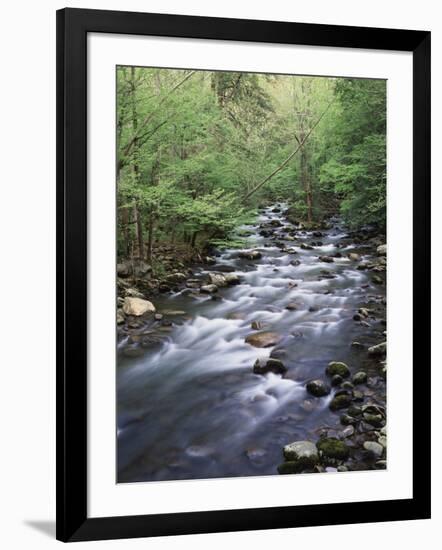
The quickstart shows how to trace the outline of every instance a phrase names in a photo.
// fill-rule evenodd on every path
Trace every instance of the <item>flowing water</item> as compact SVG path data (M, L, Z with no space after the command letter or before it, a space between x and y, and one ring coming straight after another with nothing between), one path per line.
M321 398L310 397L305 390L306 382L313 378L325 378L324 369L331 360L346 361L354 372L366 362L366 355L350 345L355 340L368 344L377 343L385 327L375 322L369 329L353 320L354 313L372 295L379 301L381 289L372 284L369 272L359 271L346 254L355 249L338 221L318 238L308 231L296 231L280 212L276 212L272 206L265 209L254 226L240 228L250 232L246 249L260 250L263 258L252 261L238 257L239 250L225 250L217 259L217 265L211 266L210 272L232 270L241 277L241 284L219 289L216 300L206 295L195 298L182 291L153 300L158 310L185 310L186 316L176 316L177 321L167 334L167 340L136 358L119 357L117 376L118 402L118 482L261 475L275 475L282 460L282 446L296 440L317 440L320 427L339 428L339 415L328 409L332 395ZM261 321L265 329L277 333L283 337L276 347L256 348L244 342L253 321ZM253 365L258 358L266 358L277 350L284 350L280 358L289 371L283 376L271 373L259 375L253 373ZM261 237L259 225L273 223L282 223L267 237ZM331 263L324 263L317 257L332 254L343 254ZM321 242L311 250L301 249L300 243ZM206 278L209 268L199 268L196 276ZM286 310L287 303L296 303L297 310ZM300 260L299 265L292 265L292 260Z

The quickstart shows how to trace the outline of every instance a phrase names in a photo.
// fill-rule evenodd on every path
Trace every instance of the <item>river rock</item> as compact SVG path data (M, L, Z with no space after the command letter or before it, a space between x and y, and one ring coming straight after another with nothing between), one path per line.
M368 353L370 356L377 357L385 356L387 348L387 344L388 343L384 342L368 348Z
M332 361L328 365L326 369L326 373L330 376L333 376L337 374L341 376L342 378L346 378L350 375L350 371L348 366L345 363L341 362Z
M124 295L126 297L133 297L138 298L145 299L145 296L139 291L135 288L130 287L125 290Z
M174 283L181 283L185 282L187 277L184 273L178 272L174 273L172 273L167 275L165 278L167 282Z
M295 266L295 267L300 265L301 263L301 261L297 259L289 261L290 265Z
M285 310L286 309L290 311L294 311L299 309L299 305L293 302L291 302L285 306Z
M235 285L240 284L240 276L236 274L231 273L227 273L225 276L225 280L228 285Z
M124 312L122 308L118 308L117 310L116 319L117 324L121 324L125 322L125 317Z
M334 262L334 258L330 256L328 256L322 255L324 256L319 256L319 261L327 263L331 263Z
M149 301L140 298L134 297L126 297L123 306L123 310L126 315L140 316L149 313L155 313L156 310L154 305Z
M315 379L307 383L306 388L308 392L316 397L321 397L329 394L330 393L330 389L329 387L323 380L319 379Z
M383 281L381 277L377 275L374 275L372 278L372 282L379 285L383 284Z
M218 289L217 285L213 284L207 284L209 285L204 285L200 287L200 292L202 293L209 294L213 294L217 292L218 290Z
M262 254L260 251L254 250L250 250L252 251L243 251L238 254L239 257L242 258L250 260L257 260L262 258Z
M336 438L322 438L315 444L321 456L326 459L342 460L346 460L349 455L349 447L342 441Z
M365 441L363 445L364 449L374 456L376 458L381 458L381 457L383 453L383 447L379 443L372 441Z
M344 425L353 425L357 423L357 419L353 417L348 414L342 414L340 418L340 422Z
M259 359L257 359L253 367L253 372L256 374L265 374L269 372L272 372L276 374L283 374L288 371L286 366L278 359L274 358L270 358L265 362Z
M359 261L360 257L360 255L356 253L353 252L348 254L348 258L352 261Z
M272 332L260 332L256 333L252 333L246 336L245 342L255 347L261 348L270 347L276 345L280 342L282 338L279 334Z
M313 246L310 245L305 243L301 243L300 248L304 250L313 250Z
M383 425L384 421L382 415L378 414L364 413L363 415L364 421L371 425L372 426L376 427L380 427Z
M352 401L352 397L351 394L347 393L342 393L335 395L331 402L329 406L330 410L335 411L346 408L350 405Z
M386 256L387 254L387 246L388 245L384 244L377 247L377 254L380 256Z
M296 471L292 473L297 473L305 469L311 469L318 463L319 459L318 451L314 443L310 441L296 441L286 445L283 449L283 453L284 457L287 461L296 463L293 466Z
M357 385L361 384L365 384L367 381L367 374L363 371L357 371L359 372L355 373L352 379L353 384Z
M209 278L210 284L215 285L218 287L223 287L227 286L227 283L226 278L224 275L215 273L209 273Z
M336 374L332 376L331 383L332 386L338 386L342 384L343 380L342 376L338 375L340 374Z

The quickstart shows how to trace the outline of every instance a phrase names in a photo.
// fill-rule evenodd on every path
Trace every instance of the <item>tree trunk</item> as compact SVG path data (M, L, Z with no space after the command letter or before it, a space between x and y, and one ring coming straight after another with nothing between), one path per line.
M198 235L198 231L195 231L192 236L191 243L191 247L194 248L195 248L197 236Z
M139 257L142 261L144 258L144 253L143 230L142 218L140 209L135 203L134 208L134 215L136 223L138 247L139 251ZM135 67L131 67L131 96L132 118L132 126L134 134L136 134L138 127L138 119L136 107L136 95L135 72ZM139 170L138 157L139 155L138 138L134 138L133 155L133 162L132 166L136 183L139 179Z
M147 256L147 261L151 264L152 262L153 256L153 252L154 230L154 215L153 210L151 210L149 219L148 232Z

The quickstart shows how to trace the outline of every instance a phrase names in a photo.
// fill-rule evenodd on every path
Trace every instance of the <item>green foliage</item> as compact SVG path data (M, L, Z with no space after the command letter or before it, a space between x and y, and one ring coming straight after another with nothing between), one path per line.
M385 224L385 187L386 183L385 150L386 98L384 81L286 76L126 67L117 67L118 219L118 255L149 255L148 243L163 241L180 243L201 249L209 245L240 247L243 243L235 228L255 217L255 205L277 201L287 201L299 218L319 220L339 211L353 226L368 223ZM293 159L245 202L242 198L261 181L278 168L299 145L325 111L325 116Z

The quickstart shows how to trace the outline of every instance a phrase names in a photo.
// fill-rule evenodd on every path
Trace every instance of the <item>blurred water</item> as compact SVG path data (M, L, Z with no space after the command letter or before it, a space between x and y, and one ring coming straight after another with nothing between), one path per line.
M241 285L220 289L222 300L214 301L206 296L198 300L179 293L156 300L157 309L184 309L191 319L173 328L165 344L136 359L119 358L117 376L118 406L118 481L123 482L275 474L282 457L282 446L297 439L316 438L318 426L336 426L340 418L328 410L329 397L310 398L305 391L305 382L314 377L324 377L324 369L330 360L344 360L356 369L363 359L350 345L352 341L366 336L360 325L351 320L355 311L370 292L380 293L373 288L366 272L358 271L347 257L338 258L332 263L320 262L318 256L341 252L345 257L351 246L337 248L346 235L338 224L318 239L308 232L296 236L297 242L284 240L286 234L277 229L278 241L297 250L297 254L286 254L270 240L259 235L257 226L243 226L254 233L248 240L248 248L262 251L262 259L253 262L238 258L238 250L227 250L217 259L218 265L231 265L243 280ZM286 351L283 361L289 370L284 377L270 373L263 376L253 374L252 367L257 358L267 358L273 348L259 349L245 343L244 338L251 333L251 321L259 321L283 338L277 347ZM258 224L276 219L292 227L270 207L259 217ZM323 245L311 250L302 250L299 245L304 239L321 241ZM337 278L317 280L324 268ZM284 308L291 301L299 306L294 312ZM299 267L289 264L294 259L300 259Z

